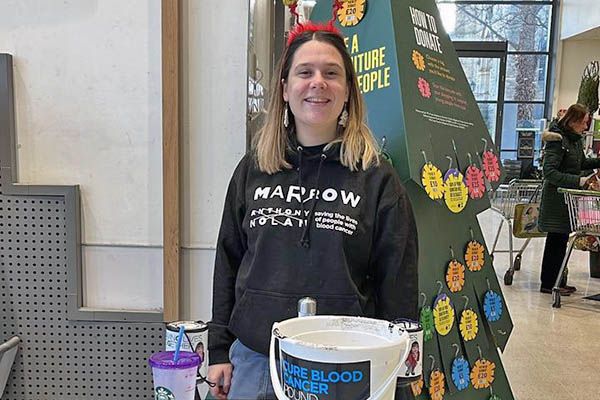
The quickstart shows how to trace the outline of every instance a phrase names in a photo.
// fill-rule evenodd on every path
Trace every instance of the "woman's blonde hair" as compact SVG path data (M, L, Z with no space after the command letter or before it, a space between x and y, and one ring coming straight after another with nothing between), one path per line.
M350 56L347 51L343 38L338 34L327 31L309 31L298 35L286 49L279 62L272 86L274 89L269 102L265 123L253 140L253 148L260 171L272 174L292 167L286 159L286 150L291 147L291 139L295 133L294 119L293 114L289 111L289 123L287 129L283 123L283 116L286 105L283 99L283 82L287 81L294 55L298 49L305 43L312 40L320 41L334 46L340 54L343 60L349 92L349 97L347 106L348 118L345 128L338 125L338 134L335 140L328 144L341 143L340 150L340 163L352 171L365 170L374 165L379 165L379 149L376 141L371 131L365 123L365 103L359 90L357 78Z

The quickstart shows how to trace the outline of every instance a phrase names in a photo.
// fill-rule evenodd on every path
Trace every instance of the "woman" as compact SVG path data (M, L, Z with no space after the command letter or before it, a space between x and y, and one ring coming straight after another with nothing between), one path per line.
M364 103L358 88L356 76L342 36L330 25L307 25L297 27L291 34L277 72L275 89L269 105L267 121L253 144L253 151L242 159L234 173L228 189L217 247L213 292L213 317L209 331L209 380L218 384L211 391L215 397L222 399L274 398L268 371L268 347L273 323L297 316L297 301L304 296L315 297L319 314L370 316L390 320L398 317L417 318L417 234L409 199L394 170L387 162L380 162L376 142L364 121Z
M573 104L569 108L561 119L551 125L548 131L543 133L542 140L545 144L543 167L544 179L539 220L540 229L547 233L542 264L540 292L545 293L551 293L557 278L560 267L565 255L569 236L571 229L567 206L561 193L556 190L560 187L567 188L586 188L588 184L588 178L579 176L582 171L600 167L600 159L594 159L586 158L583 151L582 134L588 125L590 116L585 106L578 104ZM566 285L566 279L563 280L560 290L561 295L569 295L577 289Z

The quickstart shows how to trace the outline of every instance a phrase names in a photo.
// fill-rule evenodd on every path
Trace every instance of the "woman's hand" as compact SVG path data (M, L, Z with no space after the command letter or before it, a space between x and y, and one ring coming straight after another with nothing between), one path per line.
M210 388L211 394L217 399L226 399L230 389L233 367L231 363L222 363L209 366L207 380L215 383L215 386Z
M598 191L600 191L600 182L597 178L596 176L592 177L588 182L588 186L589 190Z
M590 176L586 177L581 177L580 180L580 186L585 189L597 191L600 191L600 171L599 171Z

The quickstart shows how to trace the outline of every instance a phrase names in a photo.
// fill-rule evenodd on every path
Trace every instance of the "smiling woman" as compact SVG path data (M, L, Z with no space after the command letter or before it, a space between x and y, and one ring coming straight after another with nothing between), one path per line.
M268 345L272 324L295 316L298 299L308 295L316 299L320 314L364 316L390 320L401 317L415 319L417 310L417 235L411 206L405 190L391 164L379 160L379 149L365 121L365 107L354 68L343 37L331 24L317 25L308 22L296 26L292 31L273 79L273 88L263 127L254 138L252 149L240 162L229 184L217 246L213 286L213 313L209 331L209 380L220 384L210 390L216 398L273 398L268 365Z

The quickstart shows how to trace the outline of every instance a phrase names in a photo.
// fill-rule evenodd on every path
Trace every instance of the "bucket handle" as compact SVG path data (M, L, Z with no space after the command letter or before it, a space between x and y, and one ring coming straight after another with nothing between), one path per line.
M279 340L278 327L279 323L274 323L273 325L271 338L270 342L269 359L269 365L271 382L275 393L276 397L281 400L287 399L287 398L281 386L278 378L278 374L276 365L275 352L275 341L277 335L277 340Z
M280 338L278 327L279 323L274 323L273 325L270 343L269 360L269 364L271 381L276 397L280 400L284 400L288 399L284 392L278 379L278 375L276 366L275 351L275 341L277 336L278 341ZM404 354L400 357L397 365L383 383L367 400L377 400L388 387L391 383L396 382L404 361L408 355L410 349L407 345ZM408 335L406 331L402 331L402 335Z

